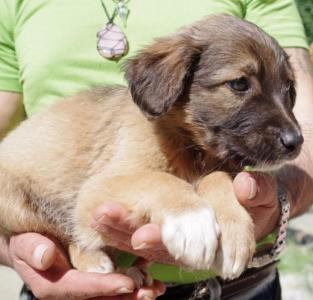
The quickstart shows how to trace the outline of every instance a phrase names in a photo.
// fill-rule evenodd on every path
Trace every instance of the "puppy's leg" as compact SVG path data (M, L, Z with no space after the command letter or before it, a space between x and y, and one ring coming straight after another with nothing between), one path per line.
M232 181L229 175L223 172L214 172L202 179L197 188L199 195L208 203L213 207L221 232L220 244L214 264L216 271L224 278L234 278L239 276L247 266L253 256L255 249L254 226L251 218L247 211L240 205L234 194L233 190Z
M81 249L99 249L106 245L109 238L97 232L90 227L91 215L94 209L106 201L115 201L123 204L130 210L130 218L137 224L144 224L148 222L152 222L160 225L162 229L162 239L170 254L186 266L196 269L209 269L213 260L218 241L218 228L214 214L209 205L204 203L201 198L195 192L190 184L172 175L161 172L151 172L108 178L102 175L94 178L84 186L79 196L75 214L75 232L76 240Z

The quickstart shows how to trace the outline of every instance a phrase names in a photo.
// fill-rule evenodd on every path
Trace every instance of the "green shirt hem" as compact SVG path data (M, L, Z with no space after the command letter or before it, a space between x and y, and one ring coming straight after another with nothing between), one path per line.
M189 271L177 266L173 265L169 265L154 263L149 269L150 273L154 279L164 282L170 283L187 284L201 281L216 276L214 272L209 270ZM121 252L118 257L118 266L122 268L126 268L132 265L137 257L129 253ZM274 243L276 238L276 233L272 233L265 238L261 241L257 243L257 250L262 249L266 245Z
M3 81L0 80L0 91L13 92L18 93L22 93L23 91L23 89L14 82L11 82L7 80Z

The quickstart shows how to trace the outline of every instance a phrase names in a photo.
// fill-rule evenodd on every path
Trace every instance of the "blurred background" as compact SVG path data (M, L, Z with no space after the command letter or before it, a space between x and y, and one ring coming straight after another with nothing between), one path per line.
M313 300L313 207L311 210L304 215L291 221L288 232L288 243L286 248L281 257L280 266L279 265L283 292L283 300ZM300 13L302 17L308 40L311 45L311 56L313 62L313 0L296 0Z
M306 32L310 45L313 41L313 1L311 0L296 0L301 16L302 16Z
M279 268L280 268L281 279L283 294L283 300L313 300L313 207L311 210L302 216L291 221L288 232L288 242L287 247L281 256ZM0 300L17 300L22 283L21 279L10 269L0 266ZM303 20L309 43L313 43L313 0L296 0ZM313 44L311 50L313 59Z

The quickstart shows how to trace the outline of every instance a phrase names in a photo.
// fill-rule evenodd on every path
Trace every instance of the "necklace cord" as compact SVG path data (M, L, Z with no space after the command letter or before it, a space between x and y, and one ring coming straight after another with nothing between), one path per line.
M105 5L103 0L100 0L102 6L108 20L108 23L113 23L113 21L117 13L117 8L115 8L113 13L111 17L110 16L108 11Z

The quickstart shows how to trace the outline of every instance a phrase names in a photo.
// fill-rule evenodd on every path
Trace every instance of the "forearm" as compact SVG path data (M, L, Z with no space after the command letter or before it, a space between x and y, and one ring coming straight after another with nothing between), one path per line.
M25 118L25 114L23 105L22 96L21 94L8 92L0 91L0 140L12 129L20 122Z
M306 172L305 167L303 167L299 164L290 164L282 169L279 173L279 178L285 187L288 194L288 198L290 202L291 210L291 217L295 217L307 211L313 202L313 188L312 171Z
M289 54L291 63L294 69L296 75L297 91L297 101L294 111L297 119L301 126L304 138L304 142L301 153L296 161L292 164L288 165L281 170L279 174L279 178L283 183L287 189L291 205L291 216L294 217L306 211L313 202L313 117L313 70L308 51L303 49L287 49L287 53Z
M3 91L0 91L0 140L5 136L7 132L16 126L25 117L22 100L22 95L20 94L7 92ZM12 266L11 260L9 254L9 250L8 243L5 237L0 234L0 264L8 266Z

